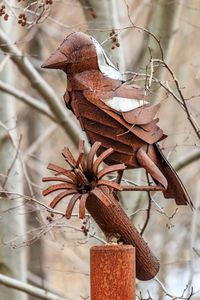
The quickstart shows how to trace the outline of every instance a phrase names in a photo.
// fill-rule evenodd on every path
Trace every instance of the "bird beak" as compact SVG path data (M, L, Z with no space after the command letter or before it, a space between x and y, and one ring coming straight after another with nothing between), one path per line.
M42 68L57 69L62 69L65 65L67 62L67 57L58 50L55 51L55 52L51 54L49 58L41 65Z

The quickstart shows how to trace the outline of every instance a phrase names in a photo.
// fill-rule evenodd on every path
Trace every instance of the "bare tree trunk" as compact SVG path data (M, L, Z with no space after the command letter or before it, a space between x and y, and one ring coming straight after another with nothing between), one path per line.
M170 55L171 47L172 49L173 44L175 41L176 32L178 23L178 17L180 13L181 5L180 1L179 1L154 0L154 12L151 19L150 24L150 28L149 28L155 35L157 37L160 39L161 45L163 49L164 55L164 59L167 60ZM154 42L152 38L150 40L150 45L149 45L152 52L153 57L160 58L161 58L161 56L159 48L155 41Z
M22 179L22 172L17 149L18 144L17 137L16 111L15 104L13 97L5 94L1 92L0 95L1 99L0 104L0 122L1 120L0 129L0 172L2 176L1 185L7 190L22 193L23 188ZM13 201L8 199L6 196L1 196L1 211L8 210L13 207L20 206L20 213L18 208L17 210L11 210L11 213L2 213L0 220L0 241L8 241L14 237L25 235L25 217L24 210L21 199ZM26 248L24 247L13 249L10 244L0 246L0 273L13 277L22 281L26 281ZM26 300L27 298L25 294L10 288L1 286L0 289L0 299L19 300ZM10 61L0 74L2 80L12 84L14 79L13 74L13 69ZM12 23L7 22L5 25L5 29L9 36L13 32ZM5 57L0 53L0 61L2 61ZM13 145L12 139L16 146ZM7 175L6 177L2 175Z
M181 8L181 1L154 0L152 1L153 9L153 13L152 13L148 28L156 37L160 42L160 46L158 43L153 37L150 37L149 42L148 49L144 57L145 63L146 65L150 56L157 59L162 59L168 63L170 59L171 55L171 51L173 46L175 42L176 32L178 28L178 18L180 14ZM161 81L165 80L166 68L161 67L156 70L155 76ZM154 102L159 101L159 95L160 91L159 89L157 100L154 94L152 100ZM160 48L162 48L162 53L160 49Z
M42 286L45 278L44 261L45 252L44 254L44 239L39 239L32 244L29 248L29 259L28 263L29 269L32 273L38 275L41 281ZM31 109L30 110L31 113L26 120L28 124L27 135L27 143L28 147L33 144L38 137L42 134L43 130L42 129L46 127L44 121L39 113ZM40 58L41 52L41 44L39 38L40 35L36 34L30 42L29 47L29 51L32 56L39 56ZM30 177L33 182L39 186L41 183L41 178L37 175L42 173L41 166L40 164L37 164L37 172L31 168L29 169ZM32 213L27 221L28 225L32 228L36 228L38 225L38 219L42 221L42 216L37 211ZM32 189L33 196L37 199L41 196L41 192L37 187L33 186ZM42 147L35 152L34 153L38 159L42 159L41 155L42 153ZM31 296L30 296L30 300L37 299ZM37 205L35 208L37 209Z

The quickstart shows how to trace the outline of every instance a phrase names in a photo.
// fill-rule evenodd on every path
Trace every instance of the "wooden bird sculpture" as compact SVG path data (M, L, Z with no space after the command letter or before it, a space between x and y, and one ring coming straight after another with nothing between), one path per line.
M180 179L162 153L157 143L166 137L158 126L158 120L155 116L159 108L159 104L151 105L148 101L144 90L137 86L127 84L120 73L110 61L99 43L94 38L80 32L68 35L60 46L45 62L41 67L52 69L62 69L67 75L67 89L64 95L66 106L75 114L87 136L90 143L101 159L108 165L114 166L118 164L125 164L126 168L143 168L150 174L156 185L152 186L144 186L139 190L161 190L166 198L174 198L178 205L193 205ZM136 247L136 275L139 280L149 280L157 274L159 267L158 261L118 203L114 199L112 205L107 207L98 199L92 196L86 202L86 208L99 226L107 236L114 236L120 239L124 244L131 244ZM123 171L117 175L117 182L120 183Z
M45 62L42 66L43 68L60 69L64 71L67 75L67 89L64 95L64 99L67 107L73 112L80 122L82 129L86 132L89 142L92 144L97 141L101 142L101 146L98 152L101 153L110 147L114 149L113 153L106 161L107 164L123 163L129 168L139 168L143 167L151 176L156 184L160 186L163 193L166 198L174 198L177 205L193 205L180 179L159 148L157 142L167 137L157 125L159 119L154 117L159 109L159 104L153 105L149 104L144 89L134 85L129 85L124 82L121 74L109 60L100 44L93 38L81 32L69 34L59 47Z

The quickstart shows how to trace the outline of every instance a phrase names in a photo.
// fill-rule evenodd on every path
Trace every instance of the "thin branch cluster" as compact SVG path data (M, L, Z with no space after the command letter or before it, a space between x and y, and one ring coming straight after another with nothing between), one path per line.
M30 3L26 4L27 0L18 0L18 5L13 5L8 1L2 1L3 4L1 5L0 10L0 17L2 16L4 20L4 21L8 21L12 16L17 22L17 23L23 27L27 26L29 28L36 24L43 22L48 16L50 11L50 6L52 6L54 2L53 0L37 0Z

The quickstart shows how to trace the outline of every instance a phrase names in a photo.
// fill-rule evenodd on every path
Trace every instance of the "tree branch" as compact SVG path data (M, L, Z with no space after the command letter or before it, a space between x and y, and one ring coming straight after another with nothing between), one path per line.
M146 219L142 228L140 232L140 233L142 236L148 224L149 223L151 210L152 202L150 191L147 191L148 199L148 206L146 212L147 210L147 214ZM148 184L149 187L150 185L150 181L149 177L148 172L146 172L146 176Z
M68 300L65 298L63 298L59 296L47 291L34 286L23 282L7 276L2 274L0 274L0 284L26 293L33 296L37 297L37 299L56 300Z
M154 281L158 283L160 286L165 295L166 296L167 296L173 300L177 299L178 300L178 299L187 300L191 299L192 296L198 294L200 291L200 290L198 290L194 292L193 289L191 291L189 296L184 296L185 291L186 293L187 287L186 288L183 292L181 296L177 296L173 295L167 291L167 290L162 282L156 277L154 277Z
M199 159L200 159L200 151L197 151L190 153L186 156L185 157L180 159L180 161L176 162L176 164L174 166L175 170L178 171L182 169L188 165Z
M173 79L176 86L176 88L181 100L182 100L183 105L189 121L195 132L198 138L200 139L200 130L198 126L195 123L191 116L187 105L186 100L183 95L181 89L180 85L174 73L171 69L165 62L165 61L158 59L153 59L153 62L157 62L164 66L166 68Z
M17 197L18 199L23 198L23 199L37 204L42 207L44 207L47 211L48 212L52 213L51 212L55 214L60 215L63 217L65 216L65 213L62 212L51 208L51 207L40 201L32 197L24 195L19 193L13 192L8 191L4 189L3 189L1 190L0 191L0 199L1 197L1 196L5 196L5 194L8 198L9 195L13 195Z
M37 91L45 100L49 107L52 111L57 119L59 124L62 126L65 131L70 137L73 143L77 146L81 134L79 128L73 122L73 127L70 122L69 111L65 110L59 99L53 90L36 70L31 63L15 45L11 41L1 28L0 30L0 49L7 53L11 54L11 59L17 66L20 71L29 81L32 85Z
M0 81L0 90L17 98L30 106L54 121L55 122L57 122L56 118L53 116L47 105L43 104L40 100L34 98L25 93L10 85L2 81Z

